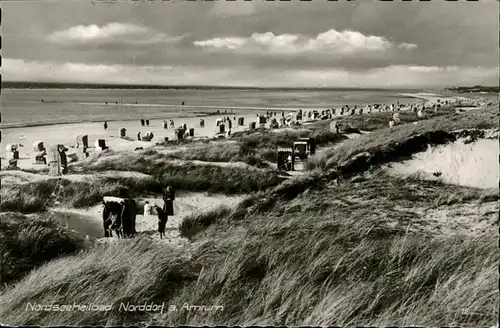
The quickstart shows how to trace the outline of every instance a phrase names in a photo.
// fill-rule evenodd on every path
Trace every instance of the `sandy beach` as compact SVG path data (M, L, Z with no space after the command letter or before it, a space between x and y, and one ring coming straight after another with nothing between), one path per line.
M70 149L68 155L80 149L75 149L77 136L87 134L89 139L89 147L93 147L96 139L105 139L107 147L116 151L133 150L138 147L148 148L154 146L158 142L163 142L165 137L175 141L173 128L164 129L162 125L163 120L150 120L150 126L141 126L140 120L134 121L128 120L124 121L108 122L108 128L104 130L103 123L88 123L45 125L6 129L2 131L2 147L1 152L2 158L6 159L8 154L4 145L13 143L17 144L21 143L24 146L19 148L19 157L18 166L22 169L35 169L46 167L35 163L33 144L36 141L43 141L46 148L55 144L63 144ZM179 118L174 120L176 127L186 124L188 128L195 128L195 138L204 138L213 137L218 131L215 120L225 115L215 116ZM248 129L249 123L257 120L256 114L238 115L244 119L244 126L238 126L232 115L227 115L232 121L232 133ZM138 131L143 136L149 131L156 135L151 142L137 140ZM126 135L134 141L131 141L120 137L120 128L127 128ZM205 128L200 128L199 123L201 117L205 120Z
M69 148L68 155L76 152L76 138L80 135L88 134L90 151L92 152L94 144L97 139L105 139L107 147L116 151L131 151L139 147L148 148L159 142L163 142L165 137L175 141L174 128L164 129L162 125L163 119L150 119L150 126L141 126L140 120L125 119L116 121L108 121L108 129L104 129L103 122L89 122L65 124L50 124L7 128L2 131L2 137L3 145L14 143L23 145L19 149L19 157L18 166L22 169L43 169L45 165L35 164L35 152L32 145L36 141L43 141L46 148L56 144L62 144ZM254 108L256 111L237 111L235 116L228 114L174 118L175 128L187 123L187 128L195 128L195 138L207 138L214 137L217 132L216 120L225 116L230 117L233 123L231 131L236 132L248 129L249 123L257 121L256 113L263 113L269 109L281 109L277 107L263 107L258 110L253 107L240 107L244 108ZM415 98L415 104L423 101L429 106L433 105L437 100L454 102L465 97L445 97L431 93L400 93L401 96ZM150 142L137 140L137 135L140 131L142 137L148 132L152 132L156 137ZM5 162L9 154L3 146L0 153ZM187 106L201 111L214 106ZM238 126L235 118L244 117L244 126ZM120 138L120 131L124 127L126 131L127 138ZM202 118L206 121L204 128L200 128L199 123ZM291 113L295 112L288 108L280 108ZM409 110L408 105L401 110ZM152 104L150 106L164 106ZM132 103L127 106L136 106ZM312 111L309 107L306 111ZM339 116L338 110L335 116Z

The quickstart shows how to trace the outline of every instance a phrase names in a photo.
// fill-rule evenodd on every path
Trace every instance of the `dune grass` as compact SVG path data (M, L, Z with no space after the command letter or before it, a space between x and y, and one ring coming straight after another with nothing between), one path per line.
M238 139L240 143L240 154L248 156L254 155L267 161L275 162L277 149L280 147L291 148L294 142L298 140L298 138L307 137L314 138L317 146L321 146L336 143L347 138L342 135L332 132L325 128L321 127L322 128L300 129L290 129L283 131L263 131L243 133L241 135Z
M365 152L376 152L385 153L392 152L396 145L417 135L429 133L433 133L437 131L450 132L462 129L479 129L498 128L498 105L484 109L471 111L460 114L452 114L444 116L440 116L420 121L416 125L411 123L398 125L391 129L381 129L355 139L346 140L342 145L335 149L328 151L322 155L308 160L306 168L310 170L319 169L329 169L340 165L357 154Z
M497 269L499 262L497 238L494 233L484 232L477 235L432 233L418 208L448 206L452 204L498 201L498 196L473 189L411 179L395 179L381 173L348 182L313 184L303 192L293 193L291 181L288 194L272 203L258 195L246 200L244 206L251 209L236 219L222 209L204 217L205 223L214 222L208 228L193 236L197 246L191 259L185 259L180 252L142 240L100 246L83 253L48 263L2 294L0 314L5 323L53 325L106 325L154 324L165 325L339 325L407 326L411 324L427 326L492 326L498 317ZM180 308L186 303L190 305L222 305L224 310L194 311L181 310L164 314L117 311L120 302L139 304L150 301L159 304L165 301ZM82 303L113 304L113 310L107 313L93 312L24 312L26 302L44 303L49 301L62 304L70 302Z
M205 213L193 214L184 218L179 228L180 234L183 237L190 238L207 227L215 223L216 219L231 213L230 209L224 206L218 208Z
M284 179L275 172L271 171L256 171L251 169L232 167L206 166L201 166L190 163L181 165L177 165L169 160L169 155L163 154L151 150L144 153L130 153L124 152L114 156L86 162L78 166L88 172L113 170L122 171L135 171L151 175L156 182L162 186L169 185L178 190L191 191L195 192L204 191L216 193L232 194L247 193L266 189L277 185Z
M255 154L241 152L241 146L236 143L210 143L202 148L195 148L171 153L166 155L166 158L173 159L188 160L197 160L209 162L242 162L254 166L262 168L267 167L267 164Z
M142 195L146 193L160 193L162 189L160 184L151 179L113 178L105 178L98 180L91 180L88 182L74 182L64 179L60 180L63 189L59 194L58 201L63 205L78 208L87 207L100 202L103 196L119 196L120 191L124 189L130 191L130 196L134 197ZM54 202L56 198L52 194L58 194L59 188L57 179L47 180L23 184L11 185L2 186L0 208L1 212L9 211L25 213L34 213L44 211L50 206L54 206Z
M19 213L7 212L5 213L0 213L0 284L2 289L5 284L19 280L33 269L42 264L63 255L74 253L84 248L84 242L82 238L76 234L61 227L47 216L33 216L29 217Z

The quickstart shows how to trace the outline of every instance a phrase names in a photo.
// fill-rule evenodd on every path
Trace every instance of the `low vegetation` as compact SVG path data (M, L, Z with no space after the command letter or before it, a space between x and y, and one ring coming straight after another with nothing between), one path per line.
M286 148L292 148L293 142L298 140L298 138L313 138L315 141L317 146L323 146L336 143L347 138L342 135L332 132L325 128L312 128L310 129L291 129L283 131L279 131L247 132L239 134L237 137L240 143L240 154L247 156L257 156L267 161L275 162L277 149L281 147Z
M329 173L357 154L376 151L392 156L407 139L424 134L446 136L457 129L498 127L497 107L456 115L441 116L388 129L380 129L356 139L347 140L310 167L308 174L283 181L272 171L172 164L167 155L151 150L133 154L110 154L74 167L89 173L106 170L137 171L153 176L152 185L129 187L132 192L137 189L151 190L168 183L177 189L231 193L254 192L234 209L222 208L185 218L180 227L181 234L192 241L188 248L176 249L144 237L100 244L78 253L68 246L70 256L55 259L35 269L17 283L8 285L0 294L0 316L5 324L28 325L198 325L383 326L491 326L497 323L499 313L498 276L499 255L498 250L498 189L484 190L421 180L417 177L397 178L376 169L344 175ZM280 134L267 132L260 136L249 133L236 136L240 148L200 153L208 159L238 154L259 156L264 159L277 147L286 147L303 133L315 137L318 144L334 143L344 137L313 127L309 132L296 129ZM110 311L25 311L27 304L91 304L111 305ZM159 304L165 302L165 313L122 310L124 305ZM7 231L12 241L5 249L13 249L22 235L17 227ZM51 190L47 184L23 192L45 194ZM212 310L185 310L185 306L223 306ZM90 184L81 198L88 202L94 195ZM177 311L169 311L169 304L177 306Z
M80 169L84 169L86 173L91 173L97 171L106 171L110 170L123 171L135 171L151 175L156 182L162 186L169 185L178 190L191 191L195 192L202 191L206 191L216 193L233 194L246 193L262 190L278 185L284 179L275 172L234 167L202 166L190 163L180 165L170 162L168 154L163 154L150 150L143 153L121 153L117 155L92 161L86 162L80 165Z
M187 259L178 251L143 240L101 246L84 253L54 261L33 272L25 279L2 294L0 314L6 323L28 324L127 325L133 324L186 325L373 325L492 326L498 317L497 272L499 261L497 238L488 224L495 224L495 214L477 214L486 229L473 234L458 229L449 234L440 232L440 224L448 225L455 217L450 217L444 222L433 221L420 210L446 208L453 205L476 207L480 204L498 202L498 195L493 192L410 179L398 179L379 173L349 181L327 182L299 179L298 183L308 187L305 192L292 193L292 180L283 197L277 192L274 203L258 194L245 200L245 212L221 210L193 219L207 228L191 235L197 246L191 259ZM24 307L27 302L42 303L48 299L64 302L114 304L111 312L25 312ZM126 304L162 303L178 305L180 311L161 313L128 312L118 310L122 302ZM199 311L180 310L183 305L222 305L225 310Z
M211 143L202 148L195 148L171 153L166 155L166 158L172 159L189 160L196 160L210 162L242 162L255 167L264 168L268 166L261 158L254 153L246 152L241 151L241 146L237 143Z
M66 254L72 254L84 248L84 240L77 234L60 227L58 223L52 220L47 216L33 216L29 217L18 213L6 212L8 213L0 213L0 285L2 289L5 284L14 282L19 280L33 269L49 261Z
M453 114L445 116L441 116L421 121L416 124L404 124L398 125L391 129L381 129L355 139L347 140L337 148L323 154L308 161L306 166L309 170L320 169L329 169L341 165L354 156L366 152L393 153L396 146L417 135L435 134L441 131L443 135L450 132L462 129L479 129L498 128L499 124L497 119L498 105L487 109L471 111L460 114Z
M161 185L157 182L151 179L113 178L104 178L99 180L91 180L88 182L72 182L63 178L59 184L58 180L53 179L23 184L4 185L0 193L1 197L0 210L2 212L10 211L24 213L33 213L45 211L49 207L54 206L56 199L62 205L78 208L87 207L100 202L103 196L119 196L121 191L125 189L129 192L131 197L135 197L149 193L157 193L161 192ZM63 190L59 189L62 184Z

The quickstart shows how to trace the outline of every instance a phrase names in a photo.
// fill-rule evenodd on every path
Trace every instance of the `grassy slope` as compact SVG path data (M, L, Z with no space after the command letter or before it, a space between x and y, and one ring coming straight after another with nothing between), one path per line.
M62 255L74 253L84 248L83 240L80 236L61 227L49 218L37 216L28 217L21 214L8 212L9 213L0 213L0 285L13 282L20 279L34 268L46 262L54 259Z
M276 172L268 171L258 171L233 167L203 166L198 166L193 164L177 165L169 162L169 155L161 154L155 151L149 150L142 153L122 153L109 157L103 157L93 161L86 162L79 165L87 172L112 170L123 171L135 171L152 175L160 186L170 185L178 190L191 191L201 191L216 192L228 194L247 193L254 191L262 190L279 184L282 180Z
M399 179L381 174L374 174L368 178L336 183L323 180L321 172L317 171L311 175L290 180L275 188L274 192L254 194L234 211L221 210L202 217L191 217L185 230L198 246L191 260L185 260L175 251L152 245L143 240L99 247L77 255L52 262L34 272L0 296L0 315L6 323L51 325L58 324L129 324L143 322L171 325L235 325L240 324L287 325L433 325L491 326L498 321L498 237L493 231L486 231L476 236L458 233L450 236L434 232L439 224L433 224L425 215L427 209L446 209L453 205L476 207L483 202L492 203L498 208L498 193L411 179ZM142 316L115 311L111 313L39 312L24 312L25 303L50 301L86 303L130 302L139 304L145 301L181 305L186 302L192 305L224 305L224 311L175 312L164 316ZM496 111L491 110L459 116L454 120L437 118L424 122L415 131L410 124L391 136L396 137L420 133L422 129L450 129L495 126ZM368 141L350 140L346 149L357 153ZM476 212L477 219L496 222L498 214ZM118 166L150 167L139 162L121 161ZM453 221L455 217L450 211L446 220ZM382 146L384 138L378 136L378 147ZM206 220L199 225L196 220Z
M428 233L433 227L418 213L417 208L438 208L460 203L498 202L498 193L409 179L401 180L380 174L354 182L317 184L288 202L278 201L259 207L255 204L267 201L257 196L244 204L253 210L235 216L225 210L215 215L214 222L208 229L193 236L198 246L191 260L183 260L177 252L139 240L131 243L105 246L71 257L49 263L0 297L3 307L0 312L6 323L73 324L128 324L143 322L167 325L284 325L406 325L410 324L441 326L445 325L480 326L494 324L498 315L497 268L499 261L497 237L492 231L475 236L459 234L448 236ZM139 304L148 301L179 305L224 305L224 311L180 311L152 317L115 311L106 315L95 313L27 313L22 307L27 302L41 302L50 300L104 303L112 302L117 307L121 301ZM495 221L490 215L482 219Z
M119 178L104 178L100 180L93 180L89 182L71 182L62 178L62 183L64 190L60 195L59 200L62 205L66 205L78 208L91 206L101 201L104 195L113 196L119 196L120 189L125 188L129 190L132 196L138 196L146 193L161 192L161 187L156 181L149 179ZM49 207L54 205L52 193L57 191L57 180L42 181L18 185L10 185L2 186L0 208L0 212L11 211L26 213L34 213L44 211Z
M326 152L323 156L312 159L308 164L308 169L325 168L332 168L344 162L355 155L363 152L384 151L390 152L396 142L400 142L416 135L439 130L447 132L463 129L478 128L476 129L498 128L498 104L487 109L470 111L465 113L440 116L425 120L419 121L418 124L406 124L398 125L392 129L380 129L355 139L347 140L337 148Z

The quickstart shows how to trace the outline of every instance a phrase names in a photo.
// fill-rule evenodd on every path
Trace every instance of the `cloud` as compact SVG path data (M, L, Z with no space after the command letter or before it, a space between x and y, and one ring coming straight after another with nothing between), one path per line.
M217 38L194 42L195 46L202 47L206 49L227 50L244 53L291 54L313 53L331 55L346 55L364 53L382 53L393 48L397 48L409 51L417 48L417 45L408 43L395 44L383 37L377 36L365 35L356 31L345 30L340 32L334 29L331 29L312 38L297 34L284 34L276 35L272 32L260 33L254 33L249 37L235 37Z
M236 49L242 46L248 41L244 38L234 37L229 37L227 38L216 38L208 40L202 41L196 41L195 40L194 45L202 47L210 47L218 49L221 48L232 49Z
M171 85L220 85L274 87L362 87L378 88L435 87L481 84L486 85L498 84L499 75L498 68L446 66L441 67L429 66L395 65L361 71L353 71L339 68L335 69L300 69L296 68L282 69L271 68L264 70L256 69L250 66L226 67L218 68L192 65L160 66L111 65L99 64L26 61L19 59L4 58L1 71L5 81L26 81L100 83Z
M146 45L177 42L183 38L183 36L172 37L164 33L158 32L146 27L134 24L120 23L110 23L102 26L94 25L78 25L65 30L55 31L47 36L47 40L51 43L68 46L77 46L82 45L86 46L93 45L103 46L108 45Z

